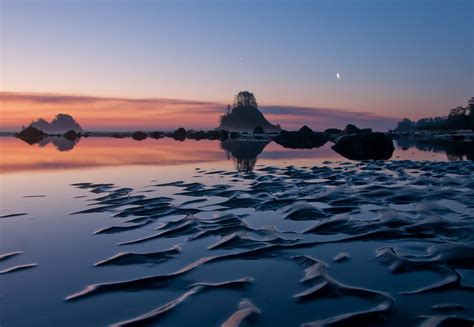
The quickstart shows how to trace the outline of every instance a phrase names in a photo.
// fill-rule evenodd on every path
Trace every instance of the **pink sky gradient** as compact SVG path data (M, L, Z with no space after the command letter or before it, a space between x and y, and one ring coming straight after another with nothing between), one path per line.
M17 131L23 126L38 118L50 120L59 113L66 113L72 115L82 126L86 131L101 131L172 130L182 127L189 129L212 129L218 126L219 116L225 112L226 104L207 101L197 101L153 98L139 99L103 97L42 93L28 93L0 92L1 113L0 126L0 131ZM394 127L399 117L390 117L374 114L367 111L357 111L341 109L291 106L285 105L261 105L261 110L272 123L279 124L286 129L297 129L306 124L316 130L323 130L331 127L342 128L347 124L352 123L363 128L369 127L379 130L386 130Z

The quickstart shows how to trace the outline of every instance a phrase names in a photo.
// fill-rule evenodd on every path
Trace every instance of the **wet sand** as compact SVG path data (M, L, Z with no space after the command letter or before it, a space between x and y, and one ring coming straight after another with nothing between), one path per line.
M471 161L459 162L374 161L370 162L332 162L310 167L259 165L254 172L245 173L202 166L184 174L183 178L149 179L149 183L109 183L109 177L100 183L100 174L92 181L78 180L66 186L67 216L56 219L55 224L73 223L78 230L68 236L79 240L65 240L61 234L50 235L49 256L55 255L51 249L63 247L59 252L69 256L55 259L54 267L45 256L28 256L34 250L8 240L0 256L0 268L4 308L2 313L7 324L20 325L45 322L65 322L76 316L77 325L113 324L120 326L150 325L181 326L205 321L206 325L319 326L371 325L375 326L424 325L472 325L474 294L474 196L474 165ZM51 294L39 293L25 305L34 308L31 318L20 317L12 307L20 304L22 292L15 296L7 278L28 287L28 273L42 275L33 280L50 280ZM27 224L31 213L17 217L15 212L5 212L2 222ZM64 270L76 275L51 281L50 269ZM49 298L44 305L55 312L45 316L39 308L42 298ZM22 198L29 201L51 201L46 193L44 197ZM101 309L94 315L83 314L99 305ZM85 233L91 244L83 243ZM27 194L40 194L36 189ZM129 169L131 173L140 168Z

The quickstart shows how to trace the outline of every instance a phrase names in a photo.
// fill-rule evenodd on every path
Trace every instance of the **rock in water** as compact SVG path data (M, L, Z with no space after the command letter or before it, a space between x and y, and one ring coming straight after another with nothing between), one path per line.
M360 129L354 125L352 124L347 124L344 130L344 134L358 134L360 131Z
M156 131L151 133L150 132L149 136L154 139L158 139L163 137L165 134L164 132Z
M63 137L68 140L70 141L74 141L80 136L73 130L71 130L63 134Z
M29 126L20 132L15 134L15 136L21 139L27 143L31 145L39 142L48 136L47 135L47 134L40 130L36 128Z
M336 140L336 144L331 148L335 151L345 157L351 160L386 160L390 158L394 151L393 141L387 136L385 134L376 132L376 133L345 135Z
M186 139L187 133L186 129L185 129L181 127L174 131L170 136L176 140L183 141Z
M273 140L277 143L281 145L286 148L303 149L309 149L322 146L327 142L328 138L326 134L322 133L318 133L313 131L305 125L298 131L288 131L282 130L278 136Z
M133 133L132 136L133 139L139 141L146 139L148 136L147 134L141 131L137 131Z

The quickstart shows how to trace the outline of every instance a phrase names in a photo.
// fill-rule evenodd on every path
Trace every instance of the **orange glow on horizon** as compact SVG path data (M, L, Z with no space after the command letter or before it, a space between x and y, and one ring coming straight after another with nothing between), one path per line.
M216 103L195 101L185 101L169 99L146 99L142 100L110 98L65 96L60 95L34 94L18 95L14 93L0 93L0 104L1 108L0 125L0 130L15 131L39 118L50 120L59 113L67 113L74 117L85 130L128 130L145 129L149 130L158 129L170 130L181 126L187 128L196 127L205 128L213 128L217 126L219 114L224 112L225 105Z
M183 127L187 129L208 130L216 128L219 124L219 117L226 112L226 104L213 102L171 99L140 99L105 97L84 96L42 93L26 93L0 92L0 131L17 131L40 117L50 121L56 114L65 113L73 116L86 131L134 131L138 130L149 131L168 131ZM273 105L260 108L267 119L274 124L279 124L285 129L299 129L302 125L307 125L316 130L323 130L330 127L341 128L350 123L355 124L363 128L374 128L384 130L395 127L398 118L382 116L369 112L360 112L342 109L330 108L302 107L287 105Z

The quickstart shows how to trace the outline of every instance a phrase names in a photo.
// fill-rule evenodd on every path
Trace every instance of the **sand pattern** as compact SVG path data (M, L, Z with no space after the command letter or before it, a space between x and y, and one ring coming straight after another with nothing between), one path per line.
M178 260L187 253L181 246L193 246L199 254L194 260L171 272L89 285L65 297L68 303L107 293L174 288L182 289L182 295L154 310L118 323L117 326L152 325L165 322L168 317L178 314L183 303L193 301L197 294L225 289L241 293L241 300L233 314L221 319L224 327L263 322L267 312L256 299L249 297L245 290L261 282L250 267L239 279L216 282L201 281L190 283L188 275L207 266L217 268L224 264L240 265L244 261L277 260L292 269L299 267L301 272L300 287L287 295L287 299L299 305L333 299L352 299L363 302L364 306L347 307L342 313L319 319L300 321L303 326L392 325L402 321L428 326L472 325L472 309L465 296L459 297L459 303L437 303L432 306L434 314L428 315L400 310L399 303L438 292L460 292L472 297L474 289L474 191L474 164L470 162L372 162L331 163L313 167L279 167L261 166L249 173L196 169L195 179L201 181L161 183L156 181L140 190L108 184L77 183L72 186L89 191L89 207L71 214L78 215L105 212L110 214L112 223L94 232L98 235L114 233L123 236L116 249L141 244L159 244L163 240L176 240L175 245L161 251L141 252L118 250L116 255L95 263L95 269L107 266L141 265L145 266L164 265ZM352 284L339 280L333 273L335 269L353 263L352 244L374 244L372 261L385 268L390 278L405 274L420 274L418 287L386 290ZM314 255L316 249L331 244L338 247L338 254L326 261ZM129 231L142 231L140 238L127 236ZM154 191L166 189L168 196L155 195ZM423 274L427 272L437 277L423 281ZM264 213L269 219L258 220ZM299 283L296 278L287 283Z

